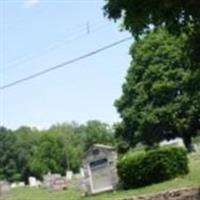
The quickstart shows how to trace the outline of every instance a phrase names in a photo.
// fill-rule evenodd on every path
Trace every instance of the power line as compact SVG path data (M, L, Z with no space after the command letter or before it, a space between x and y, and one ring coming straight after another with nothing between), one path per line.
M77 30L72 32L64 37L65 38L60 39L54 43L53 43L47 47L46 47L41 50L36 53L26 54L24 55L20 58L15 59L9 63L6 64L6 67L4 67L5 72L6 71L10 69L13 69L22 64L25 63L30 62L28 61L33 60L38 57L42 57L44 55L49 52L59 48L61 46L65 45L69 43L80 39L85 37L89 35L85 26L85 24L81 29L79 28L78 32L81 32L76 35L74 33L77 33ZM90 31L90 33L94 33L98 31L103 29L109 25L109 23L99 26L95 27ZM75 35L75 37L71 38L71 36L73 36ZM39 56L37 55L39 54Z
M123 39L122 39L110 44L100 48L88 53L70 60L66 61L62 63L49 68L43 70L28 76L21 79L19 79L10 83L0 86L0 90L3 90L21 83L35 78L48 73L55 70L62 68L68 65L79 61L94 55L111 48L120 44L133 38L131 37L127 37Z

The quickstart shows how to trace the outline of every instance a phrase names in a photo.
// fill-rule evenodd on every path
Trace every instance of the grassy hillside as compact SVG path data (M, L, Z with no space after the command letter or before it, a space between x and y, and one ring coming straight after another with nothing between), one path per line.
M187 176L177 178L170 181L164 182L159 184L155 184L150 186L138 189L131 190L125 191L120 191L109 193L107 193L92 197L81 197L81 193L74 188L71 188L66 191L60 192L51 192L47 190L41 189L21 188L12 190L9 195L8 195L2 199L5 200L109 200L125 198L126 197L142 195L152 193L174 189L186 187L193 187L200 186L200 153L194 153L196 154L192 154L189 156L190 162L190 172Z

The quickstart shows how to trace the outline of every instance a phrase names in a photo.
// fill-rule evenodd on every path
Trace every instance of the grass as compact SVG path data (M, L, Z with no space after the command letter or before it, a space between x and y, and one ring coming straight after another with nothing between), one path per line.
M73 187L67 190L68 191L56 192L52 192L44 189L24 188L13 189L7 196L3 197L3 200L116 200L130 197L135 196L142 195L164 191L181 188L190 187L196 187L200 186L200 153L197 153L189 155L190 165L190 172L187 176L177 178L172 180L157 184L155 184L145 187L137 189L122 191L112 192L90 197L81 197L81 192L76 189Z

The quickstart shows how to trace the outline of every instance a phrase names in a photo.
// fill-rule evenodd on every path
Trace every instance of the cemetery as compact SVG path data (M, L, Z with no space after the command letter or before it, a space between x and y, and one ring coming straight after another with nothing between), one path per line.
M0 36L1 40L0 51L0 73L1 77L0 88L0 200L200 200L200 0L95 0L58 0L0 0Z
M68 183L68 189L63 191L53 191L39 187L40 188L26 187L22 187L11 189L7 197L2 200L27 200L27 195L29 198L28 200L51 200L49 199L63 200L67 199L68 200L178 200L199 200L198 196L199 192L200 174L200 162L199 158L200 154L198 153L194 153L189 156L189 161L190 172L186 176L161 183L155 184L140 188L128 190L121 190L99 194L94 196L82 197L82 190L79 189L79 181L73 180ZM187 187L189 189L183 189ZM156 193L156 195L152 194Z
M61 176L61 174L55 173L54 174L50 172L48 174L44 175L42 181L37 179L37 178L32 176L28 178L28 186L23 182L14 182L10 184L7 182L0 182L0 187L1 193L5 193L12 189L27 187L34 188L42 188L46 189L50 191L60 191L67 190L69 186L74 179L78 182L77 189L79 189L86 195L90 195L97 194L103 192L112 191L116 190L119 182L119 179L117 173L117 167L116 167L118 159L117 153L114 147L106 145L100 144L95 144L88 150L83 159L82 164L82 168L80 168L80 173L74 175L72 171L66 171L66 176Z
M23 182L9 184L6 182L1 182L0 187L1 195L4 200L25 200L26 196L35 193L29 200L36 200L40 197L43 196L42 200L49 200L49 195L58 200L62 200L66 198L69 200L91 200L91 198L95 200L111 200L111 199L128 200L199 200L200 188L199 190L200 178L200 159L199 161L200 152L192 153L189 157L189 161L190 172L182 177L170 180L166 182L150 185L143 188L127 190L121 190L119 183L120 183L119 176L117 172L117 163L119 159L114 147L100 144L95 144L87 151L83 158L82 167L79 174L74 174L70 171L66 172L66 176L62 176L58 174L49 173L43 176L43 181L39 181L34 177L29 177L29 183L26 187ZM162 191L171 190L172 191L164 192ZM189 184L191 188L187 188ZM156 193L155 195L148 193Z

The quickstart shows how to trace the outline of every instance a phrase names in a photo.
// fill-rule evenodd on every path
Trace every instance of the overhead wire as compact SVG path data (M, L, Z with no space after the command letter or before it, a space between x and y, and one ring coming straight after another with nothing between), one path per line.
M52 44L47 47L42 49L41 51L37 51L37 53L35 54L27 54L6 64L3 69L4 69L4 72L9 70L10 69L16 68L18 66L29 61L42 56L49 52L51 52L54 50L55 50L61 46L63 46L69 43L80 39L88 36L91 34L92 34L107 27L110 23L108 23L95 27L90 27L90 31L88 34L88 23L80 29L79 27L79 30L75 30L58 41ZM74 34L76 32L80 32L80 33L76 35ZM75 37L71 38L71 36L73 36L75 35ZM87 28L86 26L87 25Z
M126 37L126 38L119 40L107 45L90 52L80 56L67 61L63 62L62 63L46 69L40 71L25 77L9 83L4 85L0 86L0 90L4 90L6 89L14 86L24 82L38 77L48 73L55 70L62 68L63 68L68 65L74 63L92 56L104 51L118 45L127 41L133 38L131 37Z

